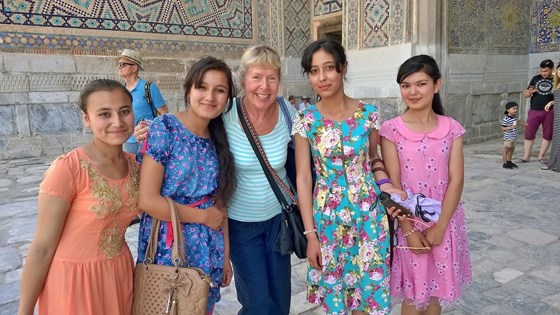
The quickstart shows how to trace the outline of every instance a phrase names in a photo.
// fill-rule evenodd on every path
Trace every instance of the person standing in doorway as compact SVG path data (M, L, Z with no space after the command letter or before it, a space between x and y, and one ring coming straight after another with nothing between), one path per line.
M525 130L524 153L523 158L518 162L523 163L529 162L532 149L539 125L542 125L543 134L543 138L538 156L539 162L546 164L544 157L550 145L552 134L554 115L553 111L545 111L545 107L549 102L555 100L552 92L553 88L552 75L554 64L552 60L546 59L541 62L540 67L540 73L532 78L527 89L524 92L524 96L530 99L530 109L528 113Z
M312 104L310 102L309 104L310 98L309 96L303 96L302 99L302 103L299 105L298 110L300 110L300 111L308 107L308 106Z
M124 79L126 88L129 90L133 97L133 111L136 125L143 120L152 120L158 114L164 114L169 112L164 100L159 89L155 83L149 82L139 77L139 73L142 69L142 57L140 53L130 49L125 49L119 57L117 62L118 74ZM131 136L123 146L124 151L129 153L136 154L140 145L134 136ZM151 105L148 99L148 97L151 101Z

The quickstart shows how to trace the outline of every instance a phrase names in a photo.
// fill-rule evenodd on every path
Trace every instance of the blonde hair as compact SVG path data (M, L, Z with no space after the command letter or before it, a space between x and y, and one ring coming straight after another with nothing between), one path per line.
M279 77L281 77L281 69L282 63L278 54L275 50L265 45L258 45L250 47L246 50L241 59L241 65L239 75L243 83L247 68L248 69L255 66L272 69L277 69Z

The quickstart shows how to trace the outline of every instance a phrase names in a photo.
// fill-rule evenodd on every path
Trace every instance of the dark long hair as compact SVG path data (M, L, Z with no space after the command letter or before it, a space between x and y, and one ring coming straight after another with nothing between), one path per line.
M418 55L410 58L403 63L399 68L397 76L397 83L400 84L409 76L417 72L421 71L423 72L433 79L434 84L441 78L441 74L438 66L435 60L431 56L425 55ZM435 93L432 103L432 108L435 113L441 115L445 115L444 110L438 90L438 93Z
M233 155L230 150L225 128L222 118L222 113L219 116L210 120L208 127L218 155L219 169L217 199L227 206L232 197L236 187L236 181ZM231 71L228 65L222 61L210 56L204 57L193 64L186 77L183 87L185 91L185 104L188 109L189 103L188 99L191 88L193 85L197 88L201 86L203 76L207 71L212 70L220 71L226 76L228 83L228 103L226 113L232 108L234 93L234 85Z
M102 91L106 91L111 92L115 90L119 90L129 97L131 104L132 102L132 96L130 92L126 88L124 85L117 81L109 79L97 79L88 83L82 90L79 97L79 106L82 111L87 115L87 102L90 95L96 92Z
M302 56L301 63L303 74L308 74L311 69L312 61L313 54L319 50L323 50L328 53L332 55L335 61L335 65L337 73L341 73L343 67L347 65L347 57L344 49L342 45L336 41L332 39L328 38L321 38L308 45L305 49Z

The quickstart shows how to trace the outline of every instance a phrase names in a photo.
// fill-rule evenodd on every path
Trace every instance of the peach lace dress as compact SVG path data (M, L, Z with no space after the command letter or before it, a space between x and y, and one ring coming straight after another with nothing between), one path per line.
M133 270L133 260L129 249L124 239L124 235L130 221L137 213L137 200L139 175L138 168L133 156L127 154L129 165L129 174L123 179L112 179L102 175L82 149L78 148L57 158L46 172L39 192L61 198L71 203L58 246L51 265L42 291L38 300L38 314L130 314L132 306Z

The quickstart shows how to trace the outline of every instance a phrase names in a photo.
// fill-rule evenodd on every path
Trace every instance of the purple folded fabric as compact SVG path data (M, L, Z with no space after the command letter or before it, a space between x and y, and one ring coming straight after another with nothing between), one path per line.
M439 218L441 211L441 202L437 200L430 198L425 197L423 194L412 194L410 190L406 190L407 198L404 200L402 200L400 195L396 193L391 194L391 199L403 206L409 209L418 217L422 218L426 222L431 222L429 221L437 222Z

